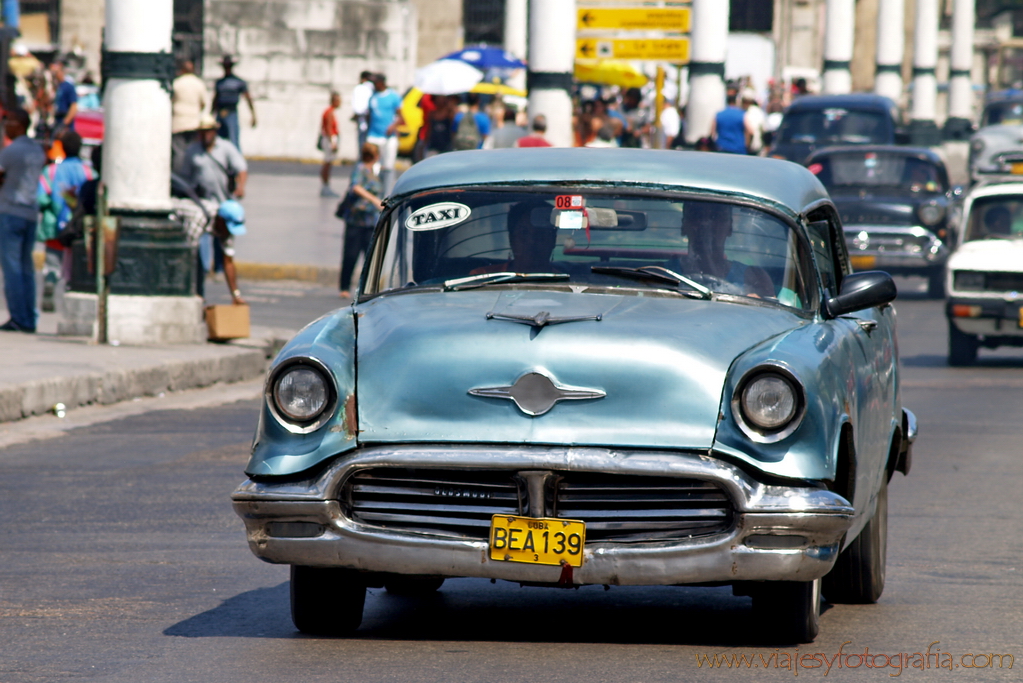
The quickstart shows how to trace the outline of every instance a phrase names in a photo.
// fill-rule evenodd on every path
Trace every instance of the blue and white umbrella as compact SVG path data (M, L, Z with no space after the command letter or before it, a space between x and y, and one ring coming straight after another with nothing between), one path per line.
M495 68L506 69L518 69L525 68L526 64L504 49L493 47L477 46L479 47L468 47L445 56L443 59L453 59L462 61L484 71Z

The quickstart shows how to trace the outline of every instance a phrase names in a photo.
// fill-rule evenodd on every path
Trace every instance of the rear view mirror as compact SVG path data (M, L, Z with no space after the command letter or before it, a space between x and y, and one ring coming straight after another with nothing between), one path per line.
M847 275L843 281L840 294L826 301L824 305L826 317L833 318L853 312L887 304L894 300L897 295L896 285L888 273L881 271L866 271Z
M646 229L646 216L644 212L619 210L609 208L587 207L583 209L560 210L543 207L533 208L530 216L531 224L536 227L543 227L556 226L563 229L576 229L641 231Z

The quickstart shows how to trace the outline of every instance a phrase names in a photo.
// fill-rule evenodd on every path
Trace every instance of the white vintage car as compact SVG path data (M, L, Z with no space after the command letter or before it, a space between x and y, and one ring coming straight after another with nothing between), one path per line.
M979 347L1023 346L1023 178L1004 182L993 182L974 187L965 200L959 238L960 246L949 259L947 266L947 293L946 312L949 322L949 364L955 367L975 363Z

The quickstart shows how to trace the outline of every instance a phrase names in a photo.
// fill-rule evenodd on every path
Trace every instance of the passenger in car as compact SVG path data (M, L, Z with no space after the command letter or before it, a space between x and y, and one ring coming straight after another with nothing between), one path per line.
M725 244L732 233L732 209L728 205L711 202L690 201L685 204L682 222L682 233L688 240L688 254L680 260L682 274L700 275L733 285L737 289L733 293L771 298L775 297L775 290L770 277L762 268L730 260L725 253Z

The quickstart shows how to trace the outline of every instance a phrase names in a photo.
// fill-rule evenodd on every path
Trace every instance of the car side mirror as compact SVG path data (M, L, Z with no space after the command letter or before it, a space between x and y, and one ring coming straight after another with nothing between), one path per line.
M959 185L955 185L951 190L951 198L955 199L959 198L963 195L964 191L963 186Z
M826 301L824 305L824 311L827 318L833 318L850 313L890 303L897 297L897 288L890 275L882 271L866 271L847 275L844 279L839 295Z

